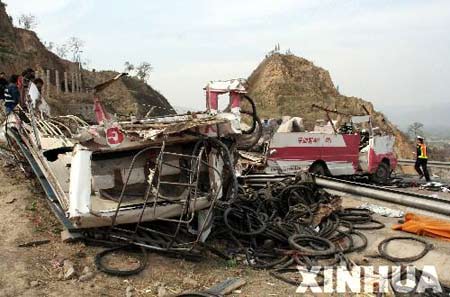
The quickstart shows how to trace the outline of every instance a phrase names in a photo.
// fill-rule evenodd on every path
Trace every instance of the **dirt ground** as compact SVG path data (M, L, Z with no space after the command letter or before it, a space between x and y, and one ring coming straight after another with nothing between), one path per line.
M87 246L81 243L72 244L62 243L60 237L61 226L48 207L37 181L30 179L26 180L20 170L3 168L0 172L0 226L0 233L2 237L0 241L0 296L110 296L125 296L127 287L134 287L133 296L158 296L158 290L165 291L169 295L191 290L203 290L230 277L242 277L248 282L236 296L295 296L295 288L272 278L266 271L255 271L243 265L234 265L213 257L208 261L197 263L150 254L147 268L138 275L125 278L110 276L96 270L93 256L103 248ZM77 279L60 280L61 264L65 258L72 261L78 274L87 266L95 273L94 278L83 283ZM19 244L41 239L49 239L50 243L34 247L18 247Z
M248 283L232 296L296 296L295 288L271 277L267 271L256 271L243 264L229 263L212 256L208 261L194 263L153 254L149 254L149 262L145 270L136 276L124 278L110 276L96 270L93 256L103 248L86 246L82 243L62 243L60 239L61 226L49 209L37 181L25 178L18 169L4 168L0 171L0 233L2 237L0 241L0 296L126 296L127 287L133 288L133 296L158 296L158 290L162 296L163 290L168 296L186 291L201 291L230 277L241 277ZM74 263L77 276L69 280L61 280L62 263L67 258ZM19 244L41 239L49 239L50 243L35 247L18 247ZM382 239L375 230L369 233L369 252L375 248L375 243ZM78 277L86 266L94 273L94 277L87 281L80 281ZM442 253L450 255L450 247L447 243L437 242L438 246L443 244ZM359 200L350 199L345 203L353 207L360 204ZM386 236L395 231L385 228L382 234ZM383 219L388 224L395 223L395 219ZM429 260L441 257L441 252L432 256Z

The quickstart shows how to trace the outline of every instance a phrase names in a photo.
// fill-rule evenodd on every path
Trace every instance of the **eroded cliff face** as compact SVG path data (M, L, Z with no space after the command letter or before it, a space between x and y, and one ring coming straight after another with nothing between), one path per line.
M326 119L325 112L311 107L315 104L334 109L346 114L361 115L366 113L364 106L372 116L374 125L379 127L382 131L395 135L396 139L395 149L400 158L412 158L413 147L406 136L381 113L376 111L371 103L360 98L343 96L336 90L328 71L316 66L311 62L303 58L292 55L285 55L276 53L264 59L251 75L248 80L250 96L256 101L258 112L261 117L278 117L283 115L298 116L303 117L306 129L312 129L317 119ZM332 118L343 121L344 117L334 114L330 114Z
M67 60L62 59L47 49L39 39L35 32L14 27L6 11L4 4L0 2L0 70L8 74L20 73L27 68L32 68L35 70L51 70L54 74L54 70L58 70L62 78L62 72L69 72L78 71L78 65ZM141 115L145 115L151 106L155 107L151 115L162 115L174 113L175 111L165 97L144 82L132 77L123 80L115 84L103 94L105 106L109 112L127 115L131 113ZM92 96L89 94L69 94L56 96L52 93L52 98L48 98L48 101L54 111L58 113L72 113L68 106L74 103L92 103ZM93 72L81 70L83 87L87 88L92 87L96 84L111 78L119 73L111 71L101 71ZM49 82L54 85L56 81L53 74Z

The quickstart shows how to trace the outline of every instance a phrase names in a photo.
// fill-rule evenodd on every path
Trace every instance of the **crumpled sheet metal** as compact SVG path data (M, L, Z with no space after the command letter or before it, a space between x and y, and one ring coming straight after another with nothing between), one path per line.
M390 208L377 205L373 204L365 203L359 206L359 208L363 209L367 209L375 213L385 217L397 218L401 218L404 217L405 213L403 211L399 210L395 210Z
M158 136L163 134L166 135L178 133L191 129L206 126L226 123L227 121L223 119L218 119L214 117L210 117L208 118L204 118L198 119L194 118L189 120L178 122L163 123L159 122L157 123L133 123L127 124L121 123L121 130L128 134L136 134L144 140L150 139L153 140Z
M144 130L138 131L138 134L140 138L142 138L146 140L151 139L149 140L153 140L164 131L160 129L152 129L150 130Z
M262 163L264 161L264 157L262 154L258 153L248 152L240 150L239 149L238 153L240 157L248 161L258 164Z

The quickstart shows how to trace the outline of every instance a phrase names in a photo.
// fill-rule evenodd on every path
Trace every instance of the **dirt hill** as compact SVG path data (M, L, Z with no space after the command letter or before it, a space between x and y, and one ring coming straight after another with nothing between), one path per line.
M382 113L376 111L371 103L359 98L342 96L335 87L328 71L316 66L312 62L300 57L275 53L265 58L248 79L250 96L256 101L258 112L261 117L278 117L283 115L298 116L303 117L306 129L312 129L317 119L326 119L325 112L312 108L313 103L348 114L365 114L363 106L369 111L373 118L375 126L388 133L393 133L396 137L396 153L403 158L411 158L413 149L406 136L390 122L386 118ZM336 115L331 113L332 119L345 119Z
M63 72L72 72L78 69L77 64L71 62L60 58L45 47L39 39L35 32L14 27L5 9L5 5L0 1L0 70L8 74L20 73L29 66L35 70L58 70L62 77ZM125 114L133 113L144 114L153 106L155 106L151 115L161 115L174 113L174 110L164 96L143 82L135 78L130 77L125 79L120 82L115 84L103 94L104 101L108 111L112 113ZM92 103L92 96L89 94L74 94L60 95L48 99L53 110L58 112L71 113L66 108L74 103ZM101 71L93 72L82 70L82 83L85 88L93 87L94 85L112 77L118 73L110 71ZM54 75L51 78L51 84L55 84Z

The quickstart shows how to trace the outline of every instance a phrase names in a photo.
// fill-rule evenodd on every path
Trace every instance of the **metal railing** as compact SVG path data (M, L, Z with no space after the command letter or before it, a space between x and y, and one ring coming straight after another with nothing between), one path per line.
M434 161L428 161L427 165L430 167L437 167L446 168L450 168L450 162ZM415 162L415 160L403 159L399 159L398 162L399 165L407 165L414 166Z

